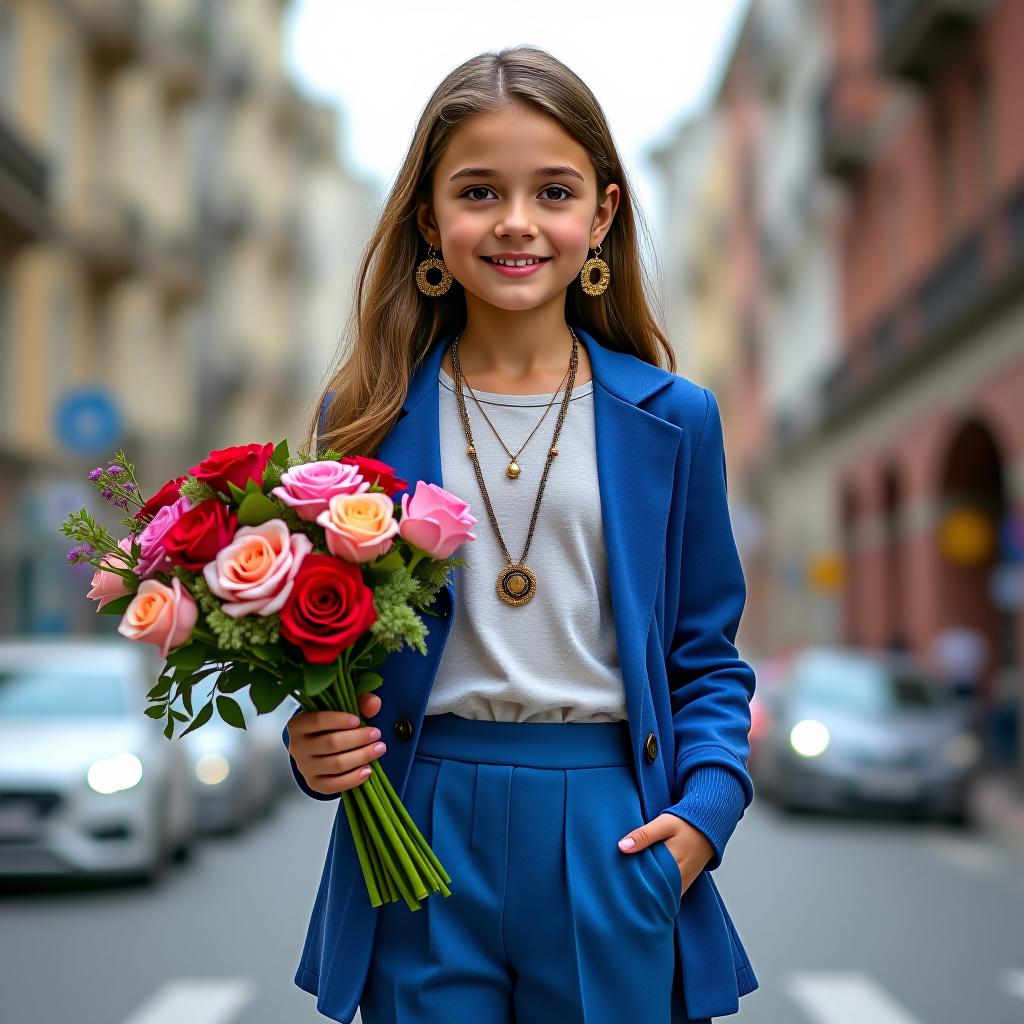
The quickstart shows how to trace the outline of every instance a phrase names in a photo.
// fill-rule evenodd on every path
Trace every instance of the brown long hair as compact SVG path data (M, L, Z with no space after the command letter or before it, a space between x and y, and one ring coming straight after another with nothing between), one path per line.
M517 102L556 119L568 134L586 150L596 170L599 196L610 182L620 185L620 200L600 253L612 271L609 285L600 297L586 296L577 278L566 291L565 321L583 327L604 346L629 353L658 366L660 348L672 373L676 368L674 351L652 313L637 238L637 216L647 234L602 110L593 93L575 73L545 50L523 45L480 54L459 65L444 78L426 104L407 153L359 264L354 307L347 317L340 344L341 362L318 400L307 431L305 450L322 454L329 446L343 452L372 457L395 421L406 396L408 383L425 354L440 335L461 330L467 321L464 288L455 280L445 295L434 299L421 293L414 282L415 269L427 252L416 223L416 201L431 199L431 174L459 124L475 114L496 111ZM328 393L333 391L323 434L317 437L319 410Z

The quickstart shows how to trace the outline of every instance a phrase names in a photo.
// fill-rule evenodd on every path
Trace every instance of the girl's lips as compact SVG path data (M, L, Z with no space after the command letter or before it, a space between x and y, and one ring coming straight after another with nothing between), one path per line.
M551 257L542 258L541 262L520 267L503 265L493 262L485 257L481 257L482 260L498 272L511 277L522 277L527 276L540 269L546 262L550 261Z

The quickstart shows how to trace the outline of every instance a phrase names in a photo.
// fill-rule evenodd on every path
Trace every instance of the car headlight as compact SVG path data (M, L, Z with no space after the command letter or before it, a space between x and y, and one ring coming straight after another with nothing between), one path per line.
M207 785L217 785L223 782L229 775L230 767L228 759L219 753L206 753L199 757L195 764L195 774L200 782Z
M942 746L942 756L947 765L956 768L966 768L975 763L980 755L980 745L976 737L968 733L958 733L948 738Z
M820 755L827 747L829 743L829 733L827 728L822 722L812 719L806 719L797 723L792 727L789 738L790 745L797 754L806 757L814 757Z
M90 765L87 771L87 782L90 788L96 792L105 795L133 788L142 780L143 768L140 758L131 753L123 753L118 755L97 760Z

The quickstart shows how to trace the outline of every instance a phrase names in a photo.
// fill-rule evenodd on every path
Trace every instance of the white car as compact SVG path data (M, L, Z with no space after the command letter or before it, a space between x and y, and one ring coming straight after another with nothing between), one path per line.
M155 684L163 663L155 648L114 638L40 636L0 640L0 879L16 877L116 877L153 882L162 876L170 858L183 859L191 853L197 833L193 790L184 746L163 736L164 722L146 716L146 694Z

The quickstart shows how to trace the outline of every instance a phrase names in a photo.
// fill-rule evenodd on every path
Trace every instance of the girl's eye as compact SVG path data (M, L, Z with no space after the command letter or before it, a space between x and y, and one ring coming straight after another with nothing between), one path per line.
M560 185L551 185L542 190L542 195L553 191L564 193L566 198L572 197L571 191L565 187ZM474 186L465 191L462 196L468 198L474 198L471 194L481 192L493 192L488 186ZM563 202L564 199L553 200Z

